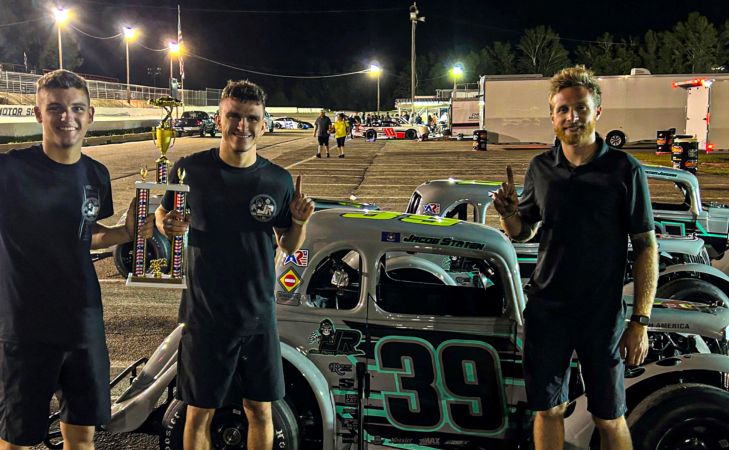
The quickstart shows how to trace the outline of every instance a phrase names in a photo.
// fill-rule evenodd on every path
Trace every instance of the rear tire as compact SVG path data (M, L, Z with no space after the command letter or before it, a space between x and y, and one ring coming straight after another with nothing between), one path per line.
M625 145L626 141L626 135L622 132L617 130L613 130L607 134L605 139L608 144L609 145L616 148L621 148Z
M370 129L365 132L365 137L367 140L374 141L377 139L377 133L374 129Z
M714 386L698 384L681 384L667 386L656 391L641 401L628 417L628 422L636 450L680 450L703 449L725 449L726 439L729 434L729 393Z
M696 302L698 303L724 305L729 306L729 297L718 287L704 280L693 278L682 278L670 281L657 289L656 297Z
M408 129L405 133L405 135L406 139L410 140L414 140L417 139L417 131L413 129Z
M212 449L222 449L226 450L247 448L246 442L247 432L247 419L242 408L225 407L216 410L211 426ZM274 432L274 449L298 450L300 446L299 426L295 416L289 404L283 399L272 403L272 412ZM183 450L183 436L187 404L178 400L173 400L167 409L162 422L160 434L160 450Z

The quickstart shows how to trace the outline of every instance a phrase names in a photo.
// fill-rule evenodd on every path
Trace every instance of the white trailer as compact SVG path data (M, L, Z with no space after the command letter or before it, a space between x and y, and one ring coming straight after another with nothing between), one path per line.
M598 122L598 131L612 146L621 147L626 144L650 141L655 142L657 131L675 128L678 134L692 134L698 138L700 150L729 150L729 74L680 74L652 75L643 69L633 71L632 75L599 77L602 94L602 115ZM549 78L538 75L515 75L511 76L482 76L479 83L480 113L480 127L489 131L489 141L493 143L533 143L552 144L555 138L549 116L548 96Z

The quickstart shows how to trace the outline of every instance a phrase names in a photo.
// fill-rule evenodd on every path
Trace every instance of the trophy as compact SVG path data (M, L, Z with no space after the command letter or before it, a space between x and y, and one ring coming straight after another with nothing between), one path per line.
M174 196L174 210L184 214L186 209L187 194L190 186L184 184L185 174L184 170L178 170L179 184L169 184L168 177L171 163L166 156L167 151L171 148L174 142L175 132L172 126L172 108L182 103L170 98L162 98L155 100L149 100L151 104L163 108L167 114L158 127L153 128L153 140L161 155L156 161L155 182L145 181L148 173L146 168L141 169L140 174L143 180L135 182L137 203L136 207L134 241L132 267L127 280L127 286L139 286L173 288L186 288L186 279L184 273L184 236L174 236L172 244L172 255L168 273L163 273L163 269L167 268L168 262L165 258L149 261L150 272L147 271L147 240L139 234L139 229L144 226L150 207L150 192L154 190L163 192L172 191Z

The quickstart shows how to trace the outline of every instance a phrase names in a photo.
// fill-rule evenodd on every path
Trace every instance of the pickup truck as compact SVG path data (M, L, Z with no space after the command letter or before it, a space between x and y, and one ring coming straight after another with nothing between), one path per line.
M176 132L178 137L184 135L192 136L196 134L202 137L208 133L211 137L215 137L216 127L215 122L207 112L201 111L184 111L179 119L174 119L173 128Z

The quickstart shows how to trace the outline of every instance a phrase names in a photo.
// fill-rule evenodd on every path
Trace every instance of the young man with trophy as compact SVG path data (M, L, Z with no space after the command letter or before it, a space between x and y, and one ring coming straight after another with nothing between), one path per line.
M222 93L217 123L222 133L220 146L179 160L171 172L171 184L184 172L189 190L187 201L190 211L189 218L175 209L173 195L168 193L156 213L156 222L159 230L171 239L184 233L189 225L188 248L187 287L182 296L179 321L187 324L181 340L178 363L177 397L188 404L184 437L184 449L191 450L210 448L210 425L216 408L242 402L249 426L247 448L254 450L270 449L273 442L271 402L282 398L284 394L283 372L275 317L273 285L275 281L274 256L276 244L287 255L296 251L303 241L306 223L315 208L313 202L301 193L301 180L297 177L296 188L288 171L257 155L257 142L266 130L264 118L265 94L260 87L248 81L230 81Z
M64 448L72 450L93 450L94 427L106 423L110 417L109 360L104 331L100 288L89 250L129 242L134 232L134 205L130 206L125 224L109 227L97 222L113 214L111 184L107 168L80 152L83 140L95 116L85 80L72 72L57 69L41 77L37 83L35 115L42 128L42 144L0 154L0 326L0 450L14 450L39 443L47 436L49 403L55 392L59 400ZM151 217L139 233L152 236Z

